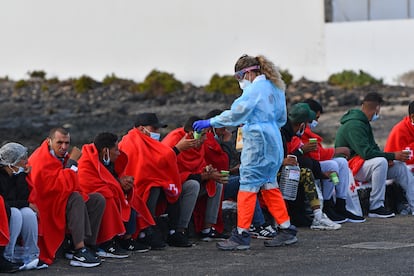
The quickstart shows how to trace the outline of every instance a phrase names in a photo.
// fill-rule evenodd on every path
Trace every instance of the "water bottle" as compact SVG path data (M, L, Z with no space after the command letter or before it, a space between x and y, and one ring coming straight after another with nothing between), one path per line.
M296 199L298 187L300 176L300 167L297 165L287 165L282 167L281 175L279 183L279 186L282 193L284 199L288 200L292 200L292 201ZM288 155L288 157L294 157L296 160L296 156L292 155Z

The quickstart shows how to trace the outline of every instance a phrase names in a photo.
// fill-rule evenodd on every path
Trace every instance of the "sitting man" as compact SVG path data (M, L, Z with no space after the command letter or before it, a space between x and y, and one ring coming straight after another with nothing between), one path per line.
M353 109L344 114L340 121L341 125L336 134L335 147L348 147L351 151L351 157L349 164L355 179L362 182L369 181L372 183L372 190L370 194L370 203L368 217L388 218L396 215L384 207L386 183L387 178L395 179L405 191L410 207L414 209L414 194L413 177L403 162L409 160L409 153L401 151L389 152L385 152L380 149L375 141L370 122L376 121L379 117L380 108L383 101L382 96L375 92L371 92L366 95L362 103L361 109Z
M100 193L106 198L106 204L97 240L99 247L97 254L102 257L121 258L125 258L129 256L125 250L140 252L146 252L150 249L146 246L137 242L132 237L136 230L137 222L137 210L141 213L146 213L146 215L138 216L144 220L142 224L152 225L153 221L151 215L147 209L144 202L138 197L133 197L133 177L123 174L128 160L125 153L118 150L118 138L116 134L104 132L96 136L93 143L84 145L82 149L83 154L79 161L79 168L78 172L80 185L83 191L87 193Z
M71 234L75 251L70 262L71 266L91 267L98 266L101 262L93 250L96 249L96 241L103 213L105 209L105 199L100 193L94 193L87 195L81 192L77 172L77 162L81 155L81 151L75 147L68 153L70 142L70 134L66 129L59 127L51 130L48 137L33 153L29 158L29 165L33 168L27 179L33 190L31 194L29 201L37 206L39 211L39 235L40 259L50 265L53 261L57 250L62 243L67 232Z
M387 152L399 151L404 150L410 150L410 159L406 161L406 164L413 169L414 167L414 160L413 156L414 144L414 101L411 101L408 107L408 115L404 117L401 121L394 126L389 134L384 150Z
M323 111L323 109L319 102L312 99L307 99L305 101L316 115L313 121L305 127L305 131L301 137L302 143L313 143L317 145L316 150L308 152L306 155L320 162L322 172L333 171L337 173L339 181L338 183L334 183L329 179L322 179L322 190L325 207L324 209L326 213L331 220L336 221L338 215L350 222L358 223L361 222L365 222L365 218L356 215L346 210L346 205L347 189L349 189L349 173L350 175L347 159L349 157L350 151L348 147L325 148L322 144L323 138L312 131L318 125L318 121ZM310 140L314 138L314 142Z
M9 226L10 210L11 209L6 206L2 196L0 194L0 273L11 273L15 272L19 270L19 265L11 262L5 258L3 254L5 249L5 248L9 242Z
M204 218L201 223L195 221L195 226L202 225L201 229L196 229L196 233L201 230L201 236L202 240L207 241L218 239L222 239L225 237L212 226L217 223L218 214L221 203L223 184L223 177L219 171L210 164L206 164L205 155L205 150L202 145L205 139L205 129L197 140L197 145L181 152L177 157L178 167L184 187L188 181L199 184L200 190L197 197L207 196L205 211L200 214L195 214L194 219ZM174 130L165 137L162 142L172 148L182 139L189 136L195 139L192 124L201 118L193 116L186 121L183 127ZM183 205L180 209L182 219L182 225L187 227L190 221L193 208L184 208Z

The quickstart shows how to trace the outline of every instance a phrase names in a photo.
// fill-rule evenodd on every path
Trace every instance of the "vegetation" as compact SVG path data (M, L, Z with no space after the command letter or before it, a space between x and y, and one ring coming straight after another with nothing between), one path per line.
M46 75L46 73L44 71L40 70L36 70L31 72L29 70L28 75L31 77L29 78L34 78L45 79Z
M285 82L286 86L290 85L291 84L293 79L293 75L287 70L280 70L281 76L283 81Z
M177 91L183 88L183 84L179 80L175 79L173 74L168 73L155 70L152 70L147 76L143 82L136 85L133 90L140 92L146 92L149 94L154 96L163 95Z
M233 76L226 75L224 76L219 76L218 74L214 74L210 80L209 84L205 87L205 91L208 92L218 92L231 95L232 94L240 94L240 90L238 82L237 82Z
M351 70L345 70L340 73L333 74L329 77L328 82L329 84L339 86L348 89L350 89L363 86L375 84L382 84L384 80L380 79L377 79L372 76L369 74L361 70L357 73Z
M95 87L97 83L95 80L90 77L86 75L83 75L79 78L74 80L74 87L75 91L79 93L83 93Z
M14 87L16 88L14 89L20 89L28 86L30 84L26 81L24 80L20 80L16 82Z

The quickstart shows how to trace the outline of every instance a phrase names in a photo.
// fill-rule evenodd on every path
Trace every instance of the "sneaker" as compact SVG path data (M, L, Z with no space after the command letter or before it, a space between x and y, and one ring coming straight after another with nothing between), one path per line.
M147 252L150 250L149 246L146 245L138 241L131 238L127 239L119 239L118 242L121 247L122 248L128 251L132 251L142 253Z
M361 223L366 221L366 219L364 217L360 216L358 216L348 211L346 211L345 215L347 219L348 222L355 223Z
M187 236L185 232L177 232L177 231L172 234L168 236L167 242L169 246L180 247L190 247L194 244L190 243Z
M240 235L238 232L236 227L232 232L232 234L230 238L226 240L216 243L216 247L221 250L227 251L238 250L246 250L250 248L250 244L251 238L249 233L245 231L243 231Z
M101 263L100 259L94 256L94 255L88 248L84 247L77 250L76 250L70 263L71 266L84 267L94 267L100 265Z
M39 260L40 259L36 258L31 261L19 267L19 270L31 270L37 268L39 261Z
M368 217L375 218L388 218L396 216L394 215L396 214L390 211L386 210L384 206L382 206L378 208L373 210L370 210L368 214Z
M334 222L339 224L344 223L347 221L347 218L340 214L335 211L334 208L328 207L330 206L325 206L323 209L323 213L325 213L330 220Z
M271 240L264 241L264 245L267 247L277 247L285 245L289 245L293 244L297 242L297 236L296 238L297 231L295 226L291 225L286 229L279 229L279 230L276 236Z
M19 269L20 265L9 261L5 258L4 259L3 254L0 254L0 273L13 273L19 271Z
M97 255L101 257L116 258L120 259L121 258L126 258L130 255L124 249L120 247L118 243L113 239L100 245L96 253Z
M397 205L397 212L401 215L407 215L412 213L410 208L408 204L406 203L401 203Z
M315 218L317 217L315 216L310 227L311 229L318 230L337 230L341 228L341 225L330 220L326 215L327 214L322 213L322 217L319 219Z
M275 231L271 225L263 226L265 225L255 227L255 226L252 225L249 230L249 232L252 238L263 239L272 239L276 236L277 232Z
M228 237L227 235L220 233L218 233L214 227L211 227L209 232L207 233L205 233L201 232L201 240L207 242L209 242L215 240L219 240L221 241L227 239Z
M40 259L36 267L37 270L44 269L48 268L49 267L48 264L47 264L42 261Z
M137 238L138 242L142 243L145 245L149 246L151 250L162 250L166 248L167 244L166 244L160 231L157 227L150 227L144 230L145 236L142 238Z

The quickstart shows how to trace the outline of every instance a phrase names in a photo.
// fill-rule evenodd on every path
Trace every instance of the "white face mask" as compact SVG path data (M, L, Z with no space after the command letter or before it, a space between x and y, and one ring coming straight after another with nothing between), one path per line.
M110 163L110 158L109 149L107 149L106 152L103 157L103 161L104 165L108 166Z
M249 80L245 79L244 79L240 81L239 80L239 85L242 90L243 90L249 86L250 84L251 86L251 82Z

